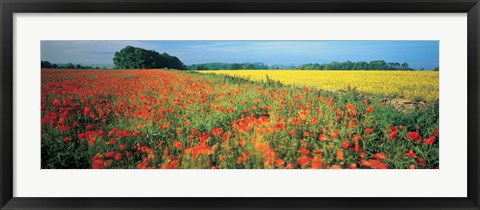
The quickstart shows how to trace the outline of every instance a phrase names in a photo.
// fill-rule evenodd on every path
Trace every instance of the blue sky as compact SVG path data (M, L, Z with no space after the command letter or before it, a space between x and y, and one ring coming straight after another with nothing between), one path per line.
M439 41L433 41L231 41L227 40L215 41L108 41L41 41L41 59L56 63L61 63L113 65L113 57L115 52L128 45L170 54L176 56L186 64L217 62L239 63L248 62L262 62L268 64L291 64L324 63L335 61L341 62L349 60L356 61L384 60L388 62L409 62L410 67L430 69L439 66Z

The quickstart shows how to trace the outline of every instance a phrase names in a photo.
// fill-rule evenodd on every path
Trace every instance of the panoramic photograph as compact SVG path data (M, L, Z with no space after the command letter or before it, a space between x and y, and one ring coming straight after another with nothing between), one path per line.
M435 40L407 41L403 40L373 41L351 40L204 40L198 41L146 40L43 40L41 47L41 169L439 169L439 42Z

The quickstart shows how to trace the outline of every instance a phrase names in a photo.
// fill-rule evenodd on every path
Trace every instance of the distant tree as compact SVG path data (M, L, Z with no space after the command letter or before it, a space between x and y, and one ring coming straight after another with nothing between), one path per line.
M231 64L229 69L234 70L238 70L242 69L242 65L241 65L237 63L232 63L234 64Z
M338 70L342 68L340 63L335 61L330 63L325 64L325 65L324 69L327 70Z
M82 69L82 66L79 64L77 64L75 68L78 69Z
M342 65L342 70L352 70L354 65L354 63L350 61L345 61L347 62L343 62Z
M360 61L362 62L355 62L352 68L354 70L367 70L368 68L368 63L366 62Z
M71 63L69 63L65 65L65 68L70 69L72 69L76 67Z
M405 62L401 64L401 69L406 70L410 70L409 65L409 64Z
M52 64L52 68L58 68L58 65L56 64Z
M53 68L52 64L48 61L41 61L41 68Z
M434 70L435 71L439 71L439 67L435 67Z
M373 60L375 61L370 61L368 65L368 69L371 70L387 70L388 68L387 63L383 60Z
M176 69L183 70L188 68L176 57L168 55L166 52L161 54L153 50L147 50L131 46L127 46L119 51L115 53L113 60L116 68L123 69L140 69L163 68Z
M197 65L195 69L198 70L207 70L207 68L203 65L198 65L198 67Z
M248 70L252 70L256 69L254 65L252 64L245 64L244 66L243 64L243 69Z

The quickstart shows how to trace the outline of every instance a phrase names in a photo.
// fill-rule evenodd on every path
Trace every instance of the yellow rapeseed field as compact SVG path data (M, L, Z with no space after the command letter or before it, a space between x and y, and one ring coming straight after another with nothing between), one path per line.
M346 90L353 88L362 93L373 94L389 97L398 97L412 99L419 99L429 101L433 101L439 99L439 72L431 71L360 71L349 71L305 70L208 70L199 72L206 73L225 74L233 76L237 76L257 81L266 80L267 74L270 79L279 81L286 84L302 87L318 88L324 90Z

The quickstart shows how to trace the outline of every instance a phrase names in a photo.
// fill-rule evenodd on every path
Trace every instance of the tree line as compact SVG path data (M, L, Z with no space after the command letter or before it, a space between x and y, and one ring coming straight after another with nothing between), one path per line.
M78 64L74 65L73 63L61 64L54 64L48 61L41 61L41 68L50 68L67 69L100 69L100 67L96 66L97 67L91 66L86 66ZM102 69L106 69L105 67Z
M193 64L188 66L189 71L190 70L243 70L252 69L265 70L270 69L268 65L262 63L256 62L258 63L231 63L211 62L213 63Z
M296 69L303 70L415 70L412 68L410 68L409 64L405 62L404 63L394 62L387 62L383 60L375 60L368 62L363 61L355 62L350 61L342 62L336 62L336 61L328 63L322 64L315 63L299 65Z
M387 62L383 60L374 60L369 62L362 61L356 62L349 61L343 62L333 62L321 64L317 63L313 63L298 65L268 65L261 63L224 63L216 62L212 63L194 64L188 66L188 69L193 70L267 70L286 69L309 70L415 70L410 67L408 63L391 62ZM438 71L440 69L437 67L432 70ZM418 70L424 70L422 67Z

